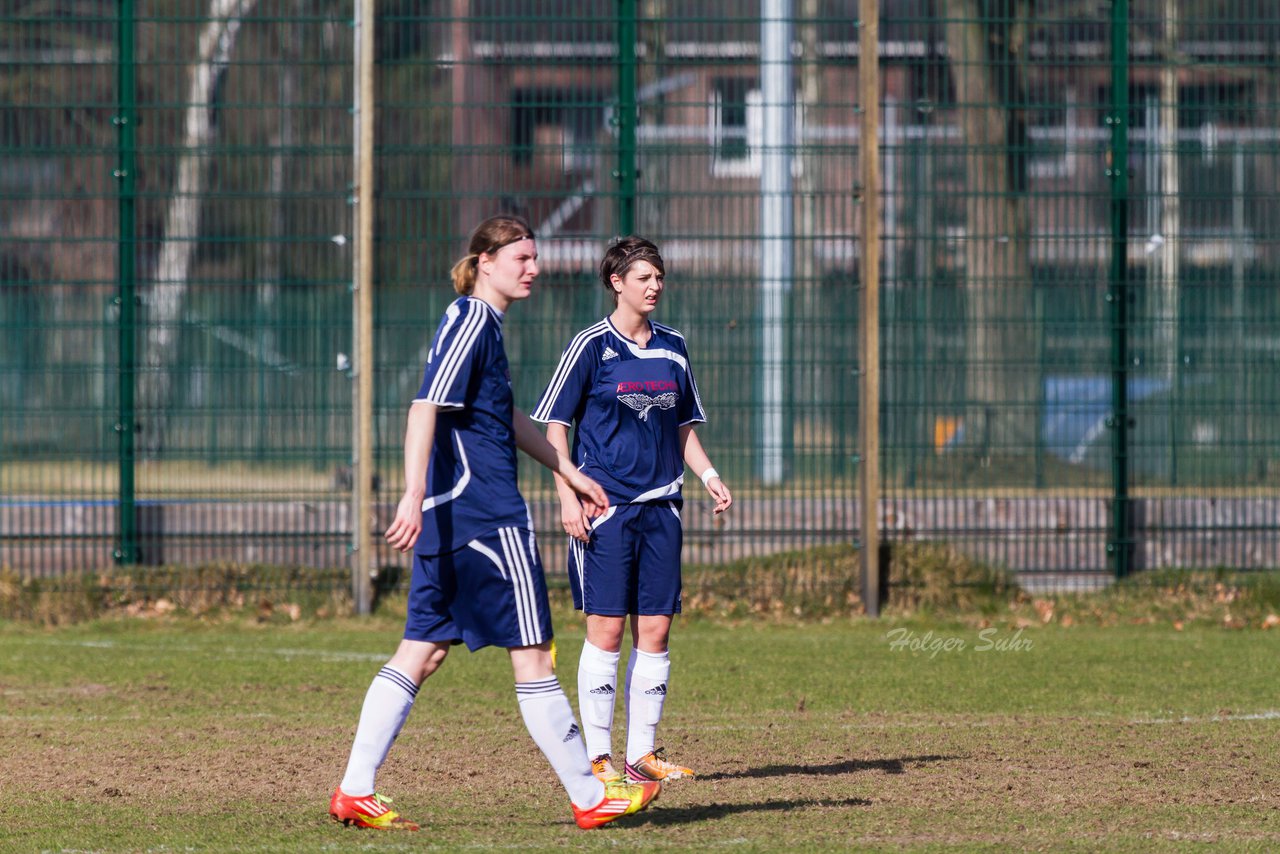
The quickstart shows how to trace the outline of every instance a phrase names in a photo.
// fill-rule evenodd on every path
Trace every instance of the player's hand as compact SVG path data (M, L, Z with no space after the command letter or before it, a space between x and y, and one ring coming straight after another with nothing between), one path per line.
M577 496L561 497L562 515L562 527L569 536L584 543L589 543L590 520Z
M609 506L608 499L602 487L593 480L576 469L571 469L565 477L568 484L582 501L582 508L587 517L594 518L601 516L607 511Z
M717 515L728 509L733 504L733 499L729 489L718 476L710 479L706 485L708 491L716 502L713 511L713 515Z
M387 542L397 550L403 552L413 547L421 530L422 497L411 491L406 491L398 505L394 520L384 535Z

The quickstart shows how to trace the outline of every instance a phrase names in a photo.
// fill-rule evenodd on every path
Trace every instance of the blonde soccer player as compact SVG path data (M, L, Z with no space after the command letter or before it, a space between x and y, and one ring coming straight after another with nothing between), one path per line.
M468 253L452 268L458 298L448 307L435 332L421 387L410 408L404 447L405 490L385 539L399 551L414 550L405 632L394 655L372 680L364 701L344 777L330 799L330 815L344 824L368 828L418 830L418 824L403 817L375 787L375 777L429 677L442 665L452 645L464 642L472 652L489 645L507 648L513 668L516 698L526 727L568 793L576 823L588 830L645 807L659 794L659 785L600 781L595 776L569 702L553 672L552 633L543 569L526 506L517 486L516 447L557 473L588 519L607 511L605 491L551 446L527 415L514 408L502 333L504 315L514 303L529 297L539 268L533 230L520 218L498 215L479 224L471 238Z

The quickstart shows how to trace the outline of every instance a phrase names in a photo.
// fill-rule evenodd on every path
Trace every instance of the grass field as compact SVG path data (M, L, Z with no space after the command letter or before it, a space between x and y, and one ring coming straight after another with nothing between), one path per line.
M367 619L259 623L250 618L107 619L54 630L0 623L0 851L264 851L561 849L896 850L1175 850L1204 847L1265 851L1280 847L1280 701L1275 694L1280 632L1158 625L1010 626L855 618L791 624L694 618L676 626L672 690L660 738L674 756L698 769L700 778L670 783L652 809L599 831L582 832L572 824L567 801L522 727L504 652L456 653L425 689L378 782L407 814L425 824L422 834L384 834L340 828L326 817L327 796L340 777L365 688L397 639L400 622L391 614ZM572 698L581 630L571 615L560 616L561 679Z

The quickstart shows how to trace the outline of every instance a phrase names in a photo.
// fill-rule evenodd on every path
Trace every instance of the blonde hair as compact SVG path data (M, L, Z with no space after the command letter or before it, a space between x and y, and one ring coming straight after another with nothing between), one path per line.
M478 258L484 254L493 255L504 246L526 239L534 239L533 230L522 218L512 215L497 215L484 220L473 231L468 246L468 253L453 265L451 272L454 289L459 295L467 296L473 293L478 273Z

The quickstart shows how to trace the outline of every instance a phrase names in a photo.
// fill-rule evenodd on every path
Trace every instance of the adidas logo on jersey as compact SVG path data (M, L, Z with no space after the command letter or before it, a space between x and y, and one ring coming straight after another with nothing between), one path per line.
M664 696L667 692L667 687L666 683L663 683L645 691L645 695L659 695Z
M576 723L572 723L566 735L563 739L563 742L567 743L571 741L579 735L579 729Z
M619 354L610 347L610 346L606 346L606 347L602 355L602 362L610 359L617 358Z
M590 693L596 695L615 695L615 690L613 685L609 684L605 684L596 688L590 689Z

